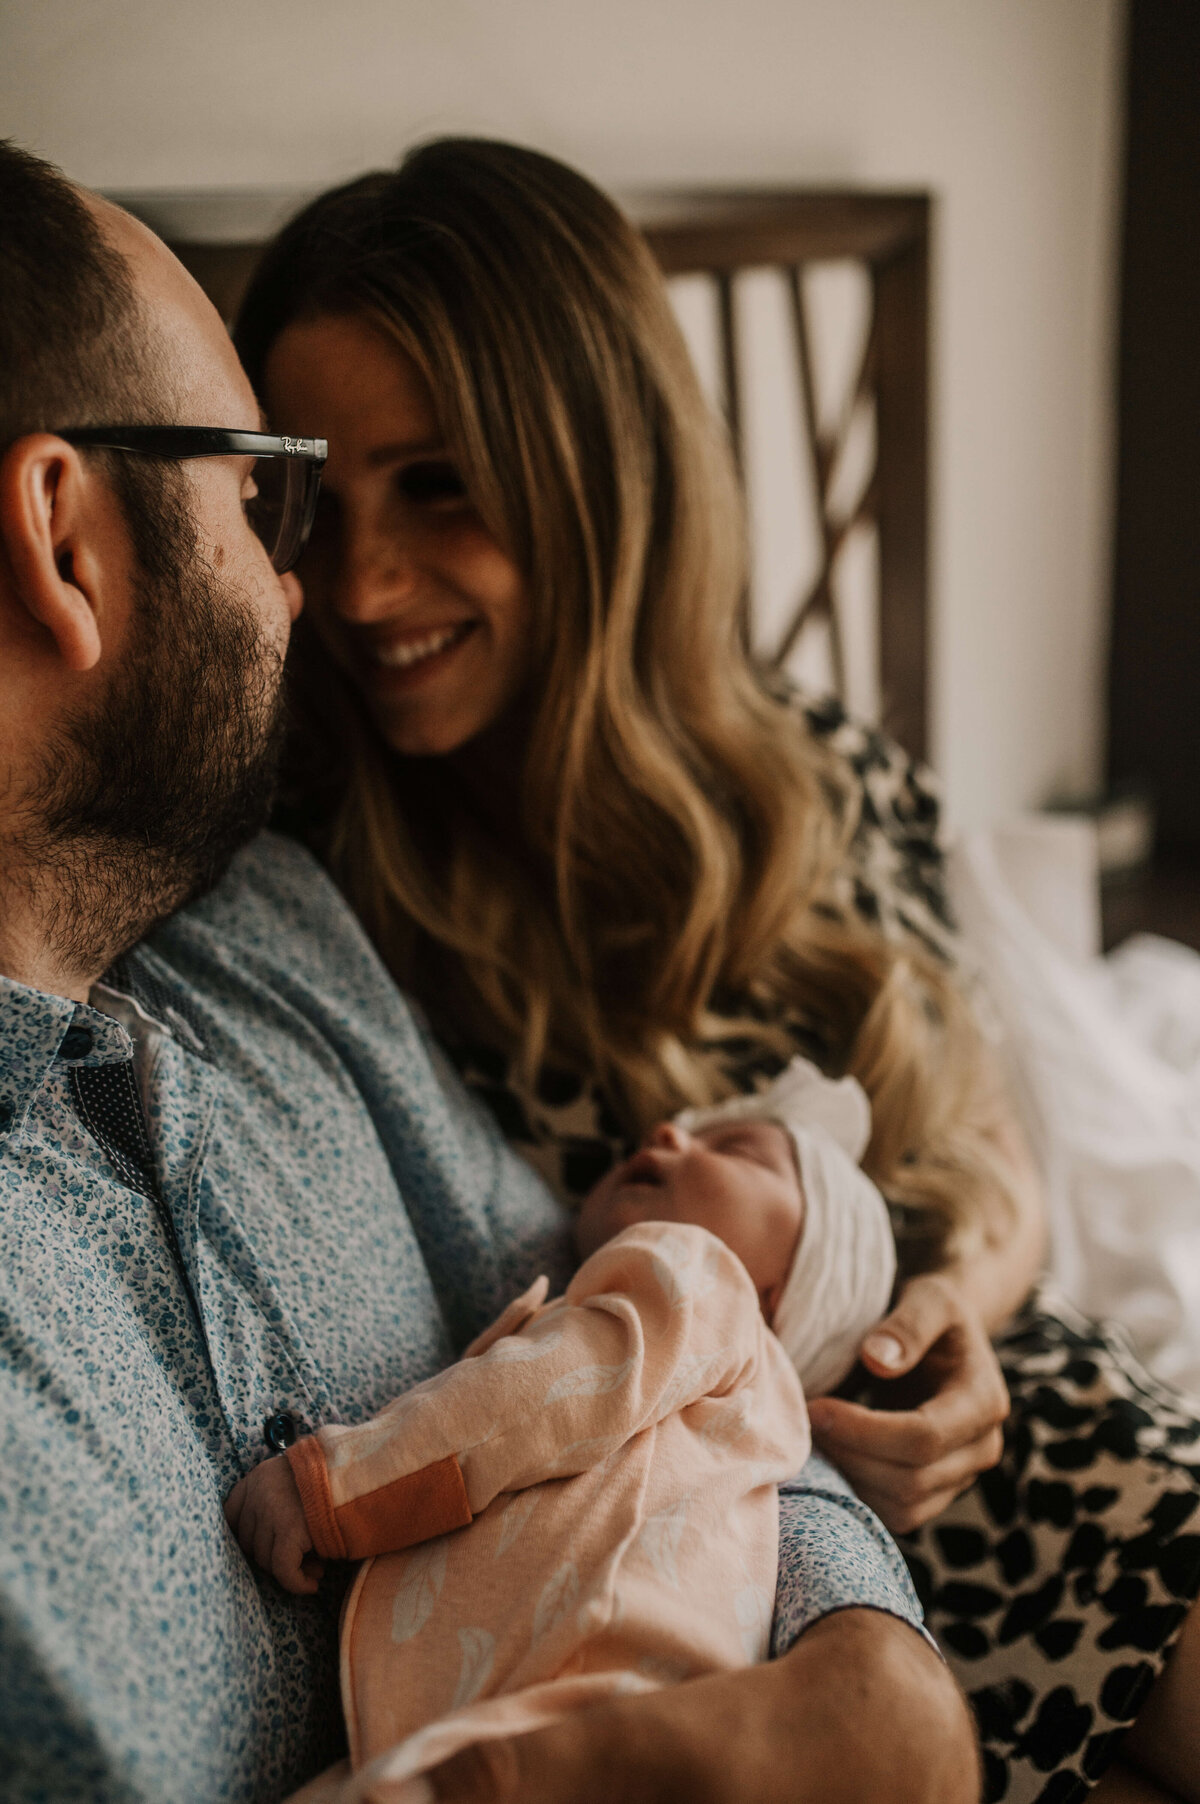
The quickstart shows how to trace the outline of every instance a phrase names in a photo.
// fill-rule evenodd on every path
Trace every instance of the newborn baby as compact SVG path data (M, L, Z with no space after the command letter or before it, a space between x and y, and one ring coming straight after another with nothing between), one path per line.
M417 1776L474 1740L531 1730L616 1692L649 1688L766 1657L775 1589L778 1533L777 1483L800 1469L811 1447L804 1398L839 1384L889 1301L896 1261L883 1198L857 1167L871 1128L867 1100L853 1079L834 1083L799 1059L768 1090L664 1123L586 1199L577 1228L584 1261L563 1297L548 1303L542 1278L448 1369L358 1427L327 1426L249 1473L225 1506L242 1546L292 1591L315 1590L323 1558L363 1559L342 1617L342 1687L354 1775L338 1799L431 1797Z

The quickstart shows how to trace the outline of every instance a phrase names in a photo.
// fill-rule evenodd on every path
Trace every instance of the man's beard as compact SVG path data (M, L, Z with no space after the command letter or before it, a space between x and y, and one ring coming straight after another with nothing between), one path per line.
M42 922L46 943L68 967L97 973L160 921L216 884L237 850L263 826L271 808L282 741L282 654L263 637L247 600L195 554L195 535L177 516L168 546L159 541L151 569L144 558L128 653L97 706L64 724L47 749L25 811L30 825L15 848L21 877L45 905Z

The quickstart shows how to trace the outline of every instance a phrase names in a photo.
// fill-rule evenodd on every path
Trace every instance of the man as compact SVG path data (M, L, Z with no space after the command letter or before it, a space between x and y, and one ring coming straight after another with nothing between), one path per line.
M215 313L164 247L138 224L10 146L0 146L0 1563L0 1793L13 1800L277 1800L341 1754L336 1672L337 1577L313 1599L290 1599L247 1567L223 1522L222 1498L256 1461L340 1413L356 1420L443 1365L540 1268L560 1279L567 1243L555 1204L460 1091L327 881L298 847L256 834L271 802L284 650L301 591L286 569L301 544L321 448L310 441L256 441L258 408ZM915 1630L898 1565L827 1469L784 1501L778 1661L602 1708L551 1731L464 1755L434 1776L446 1799L967 1800L977 1787L967 1715L945 1671Z

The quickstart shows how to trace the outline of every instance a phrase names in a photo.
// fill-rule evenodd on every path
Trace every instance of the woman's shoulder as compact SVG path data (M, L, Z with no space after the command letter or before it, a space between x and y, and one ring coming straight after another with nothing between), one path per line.
M934 774L881 729L852 717L836 697L816 698L793 685L785 695L803 729L840 764L858 816L842 869L835 875L835 900L894 940L914 936L944 960L956 962L956 929L947 894L940 786Z

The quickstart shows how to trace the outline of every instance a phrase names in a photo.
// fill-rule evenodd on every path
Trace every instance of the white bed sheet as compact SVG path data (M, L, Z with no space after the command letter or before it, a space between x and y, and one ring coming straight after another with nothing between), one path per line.
M1200 955L1166 940L1139 935L1105 959L1098 955L1098 892L1093 831L1084 820L1036 818L1001 829L964 836L950 856L951 891L969 951L983 982L982 1012L989 1014L1046 1182L1052 1234L1051 1274L1081 1309L1121 1322L1154 1375L1200 1398Z

